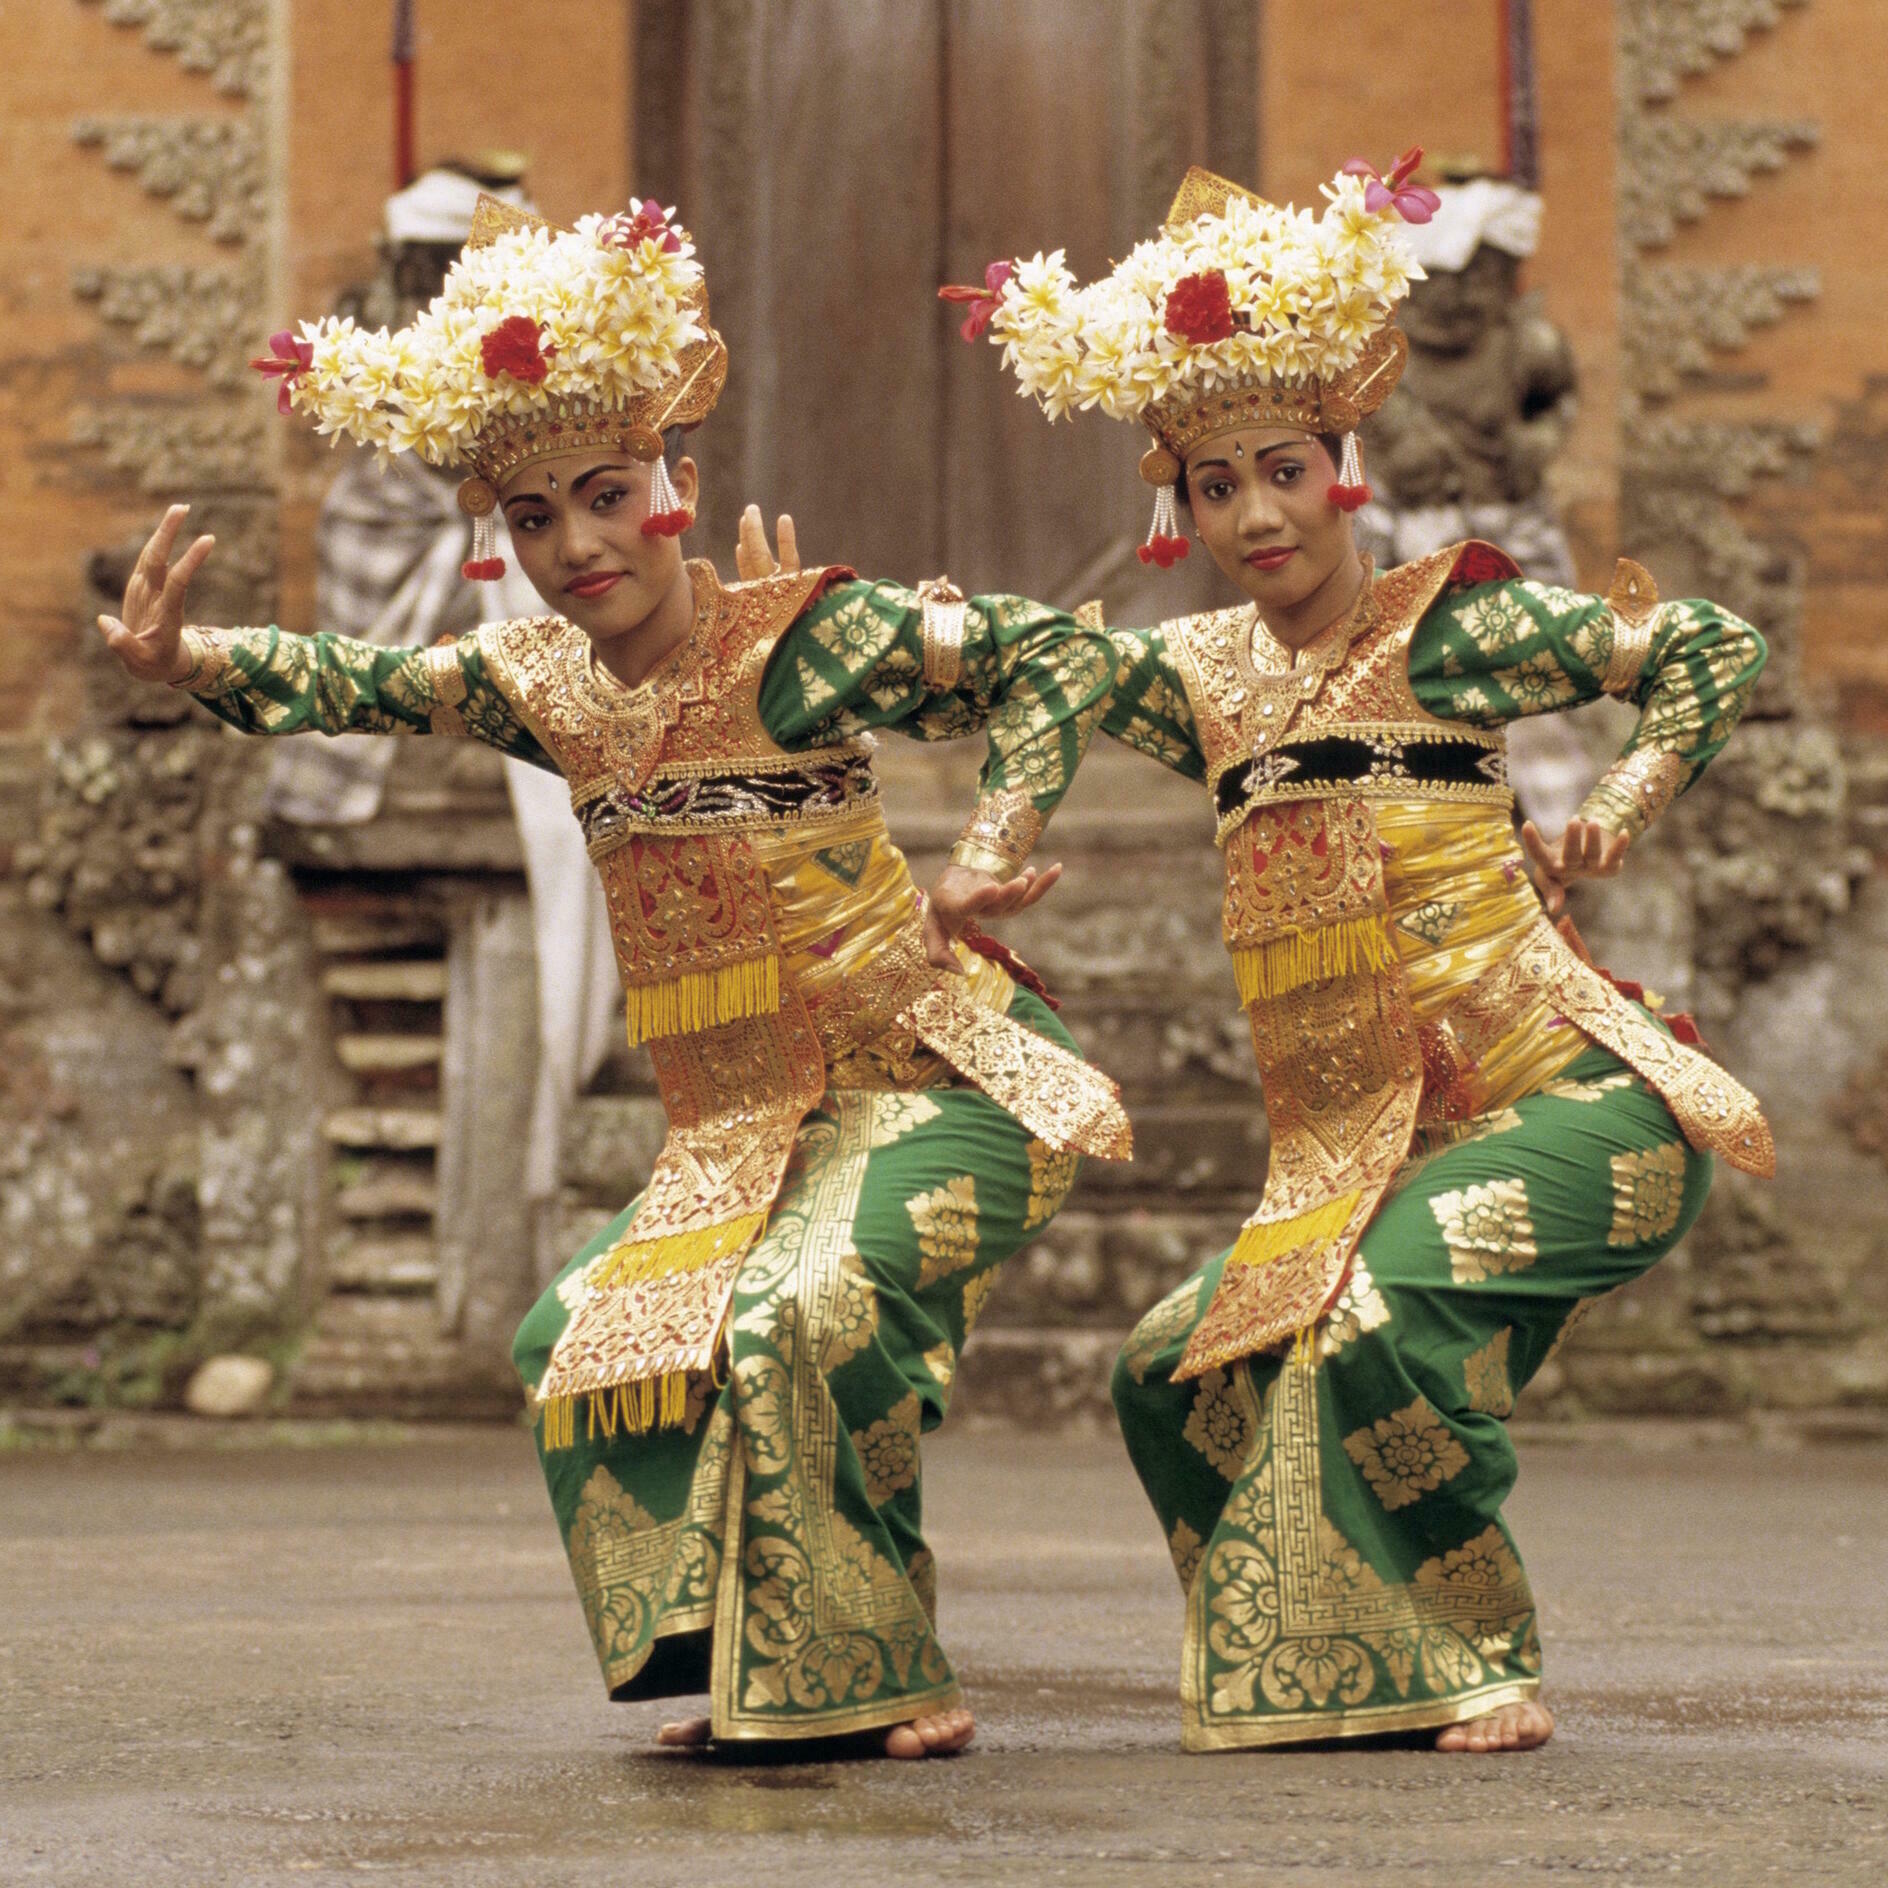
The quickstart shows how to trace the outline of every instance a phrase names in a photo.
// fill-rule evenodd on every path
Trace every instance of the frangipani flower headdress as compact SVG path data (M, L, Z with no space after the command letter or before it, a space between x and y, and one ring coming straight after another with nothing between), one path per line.
M700 423L719 398L727 372L727 348L709 323L705 280L691 240L661 205L632 200L629 214L584 217L569 231L490 197L481 198L465 248L448 273L442 293L406 329L368 331L334 316L271 337L272 355L252 365L282 382L278 406L308 415L321 433L352 438L383 453L413 452L433 465L468 467L458 504L474 522L473 554L464 571L473 580L503 576L492 520L502 480L532 460L591 447L620 450L654 467L646 535L677 535L694 521L675 493L662 458L662 431Z
M1407 357L1407 341L1391 317L1420 269L1398 236L1400 222L1425 222L1438 202L1433 192L1408 182L1422 154L1407 152L1385 176L1355 159L1321 192L1327 201L1322 214L1277 207L1197 166L1188 171L1159 235L1141 243L1107 276L1080 287L1060 252L990 267L982 288L944 288L942 298L969 304L965 339L987 332L1003 346L1005 362L1052 419L1088 407L1147 425L1155 442L1140 462L1141 477L1157 488L1154 523L1139 556L1166 569L1189 548L1179 531L1174 491L1188 450L1219 433L1261 424L1291 425L1315 435L1343 434L1342 464L1331 502L1352 510L1370 498L1355 428L1389 396Z

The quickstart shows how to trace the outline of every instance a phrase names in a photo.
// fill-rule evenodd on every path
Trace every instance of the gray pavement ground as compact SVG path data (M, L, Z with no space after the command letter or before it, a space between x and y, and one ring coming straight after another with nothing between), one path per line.
M0 1883L178 1888L359 1882L775 1888L775 1884L1231 1882L1402 1883L1888 1883L1888 1452L1868 1446L1781 1451L1532 1446L1512 1511L1545 1612L1548 1676L1561 1736L1532 1757L1481 1760L1382 1747L1181 1757L1175 1703L1180 1605L1164 1553L1113 1438L959 1432L928 1445L927 1503L941 1563L945 1635L981 1717L975 1750L952 1763L734 1763L649 1748L662 1707L605 1704L525 1435L498 1429L390 1445L263 1451L0 1452Z

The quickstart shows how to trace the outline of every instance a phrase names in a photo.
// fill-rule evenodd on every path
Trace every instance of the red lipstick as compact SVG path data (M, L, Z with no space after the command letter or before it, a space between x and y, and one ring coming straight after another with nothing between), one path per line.
M1297 546L1281 546L1265 548L1250 554L1246 560L1249 565L1263 571L1273 571L1283 567L1296 554Z
M564 587L566 594L588 600L603 596L622 579L624 573L616 571L590 573L571 580Z

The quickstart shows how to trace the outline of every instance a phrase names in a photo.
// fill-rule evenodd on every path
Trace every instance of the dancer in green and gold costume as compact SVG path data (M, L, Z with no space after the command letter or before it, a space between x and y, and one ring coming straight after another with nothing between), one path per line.
M1238 1241L1147 1313L1116 1368L1115 1405L1186 1594L1182 1738L1195 1751L1430 1728L1443 1749L1512 1750L1546 1741L1534 1599L1500 1509L1516 1473L1505 1423L1516 1397L1584 1308L1669 1252L1701 1209L1714 1155L1761 1174L1775 1159L1755 1100L1556 929L1568 880L1617 871L1632 840L1716 754L1741 714L1765 652L1751 628L1707 602L1660 603L1649 574L1626 561L1605 599L1532 583L1495 547L1471 542L1378 576L1354 548L1350 512L1368 496L1356 427L1392 390L1407 349L1390 316L1410 277L1395 225L1434 202L1409 180L1417 152L1384 177L1357 163L1328 186L1323 216L1280 210L1203 171L1190 173L1163 229L1104 280L1079 288L1055 260L994 266L973 312L1051 413L1091 404L1151 429L1141 472L1158 490L1145 562L1187 555L1179 506L1244 603L1114 636L1120 670L1105 729L1208 788L1227 874L1223 926L1259 1064L1273 1146L1263 1196ZM1512 829L1503 726L1607 694L1637 703L1641 719L1625 751L1557 841Z
M502 505L523 570L555 614L495 624L428 650L389 650L333 637L184 627L185 590L211 540L170 559L184 509L174 507L148 547L106 638L133 674L182 686L234 728L265 735L354 730L468 736L564 775L607 896L633 1042L648 1045L669 1123L649 1187L553 1281L515 1341L557 1518L610 1695L626 1699L708 1692L710 1717L669 1727L666 1741L763 1740L880 1731L872 1747L909 1758L961 1749L973 1727L934 1627L936 1573L922 1530L919 1437L943 1418L961 1348L1006 1259L1057 1210L1083 1153L1125 1158L1129 1133L1112 1084L1084 1063L1021 967L968 926L1034 902L1055 880L1025 863L1099 719L1114 672L1106 637L1022 600L868 584L837 568L730 586L678 549L697 491L681 437L712 408L727 367L690 242L654 204L563 232L489 203L441 298L397 337L327 322L274 341L284 403L366 443L469 469L459 502L478 522ZM884 825L867 737L877 727L933 740L989 730L981 799L949 866L924 902ZM503 571L476 533L471 577Z

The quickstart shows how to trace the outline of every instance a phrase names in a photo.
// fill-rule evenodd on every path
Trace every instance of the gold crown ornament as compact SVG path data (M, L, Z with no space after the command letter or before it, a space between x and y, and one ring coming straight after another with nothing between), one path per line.
M1403 154L1386 174L1355 159L1322 189L1322 213L1280 208L1198 166L1187 172L1159 234L1137 245L1110 273L1083 287L1066 267L1063 251L990 266L982 288L945 288L941 298L970 306L961 331L970 341L988 331L1021 385L1053 419L1089 407L1146 425L1154 442L1139 464L1142 478L1157 488L1153 525L1138 555L1166 569L1188 552L1177 518L1175 487L1189 451L1210 437L1249 426L1275 424L1343 438L1340 469L1329 500L1347 511L1369 501L1356 427L1388 397L1406 362L1409 347L1392 314L1421 271L1400 235L1399 224L1427 222L1438 204L1435 193L1408 181L1423 156L1419 147Z
M692 240L661 204L632 199L627 214L585 217L568 230L489 196L481 196L467 242L435 300L402 331L363 330L349 318L329 318L272 336L270 355L251 364L280 383L278 409L306 414L322 434L348 437L385 455L408 451L439 467L466 466L458 504L473 523L472 556L463 568L471 580L496 580L506 568L495 552L499 486L517 469L536 460L590 447L624 452L654 467L644 535L680 535L694 520L674 490L663 459L663 430L697 425L714 407L727 376L727 350L710 322L705 280Z

